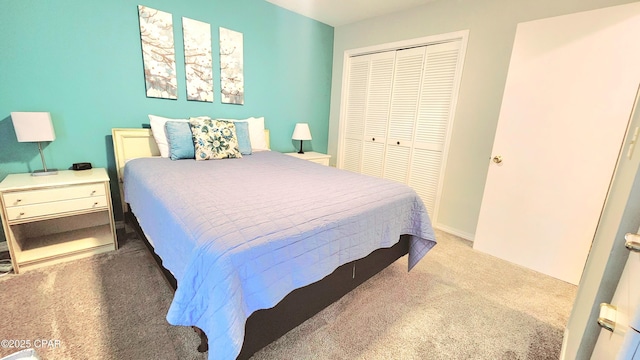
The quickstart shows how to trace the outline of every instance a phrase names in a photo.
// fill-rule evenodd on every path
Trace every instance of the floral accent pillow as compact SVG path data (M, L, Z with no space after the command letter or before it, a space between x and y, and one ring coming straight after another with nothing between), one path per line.
M191 127L195 151L195 160L202 160L232 158L241 158L242 156L239 149L235 126L233 122L203 118L190 118L189 122Z

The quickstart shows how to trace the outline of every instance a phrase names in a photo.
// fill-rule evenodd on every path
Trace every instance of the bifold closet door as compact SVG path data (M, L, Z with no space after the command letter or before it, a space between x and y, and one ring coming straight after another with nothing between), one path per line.
M384 158L389 118L389 112L392 99L393 83L395 69L396 54L395 50L371 55L371 69L368 93L367 112L366 110L363 144L362 163L361 173L369 175L382 177L384 166L382 159Z
M453 107L456 85L459 80L461 65L459 59L461 42L457 40L433 45L428 45L353 57L350 60L346 99L347 103L343 129L344 135L341 165L343 169L397 181L412 186L424 201L431 215L435 212L442 169L442 162L447 134L453 115Z
M435 212L439 185L441 178L443 156L448 127L451 121L460 47L460 40L434 45L397 51L393 91L389 121L389 134L384 164L384 177L412 186L421 197L431 215Z
M361 172L361 165L363 148L362 143L364 131L364 121L366 113L371 57L370 55L351 57L349 67L348 89L347 98L348 105L346 111L346 115L344 129L343 169L355 172Z
M456 84L460 71L459 62L461 41L455 41L426 47L426 58L423 70L420 98L415 125L415 134L409 169L410 168L408 184L421 196L431 216L435 216L438 201L439 189L442 177L444 152L448 129L452 123Z
M410 49L398 50L396 54L395 71L393 81L393 89L388 123L389 133L386 152L384 158L384 178L408 184L409 166L414 134L416 117L419 103L425 57L427 47L419 47Z
M347 114L345 136L344 169L380 177L382 176L382 159L384 155L385 140L387 131L388 117L392 88L392 82L394 70L395 50L381 53L355 57L351 59L350 70Z

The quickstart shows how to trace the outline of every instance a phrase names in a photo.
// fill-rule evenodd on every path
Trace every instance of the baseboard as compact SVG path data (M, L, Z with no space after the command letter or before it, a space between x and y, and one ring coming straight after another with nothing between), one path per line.
M435 224L432 226L437 229L448 233L459 237L469 241L474 241L475 234L468 233L442 224Z
M565 360L566 358L566 350L568 342L569 332L569 330L567 326L564 331L563 341L560 355L559 360Z

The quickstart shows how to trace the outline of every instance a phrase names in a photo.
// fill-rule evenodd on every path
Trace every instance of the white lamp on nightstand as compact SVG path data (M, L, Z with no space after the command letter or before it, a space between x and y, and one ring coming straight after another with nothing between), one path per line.
M50 114L49 112L12 112L11 116L18 142L37 142L39 151L44 169L34 171L31 175L52 175L57 174L57 169L47 169L42 149L41 142L46 141L51 141L55 140L55 134Z
M294 130L292 137L293 140L300 140L300 149L299 154L303 154L303 140L310 140L312 139L309 127L307 123L297 123Z

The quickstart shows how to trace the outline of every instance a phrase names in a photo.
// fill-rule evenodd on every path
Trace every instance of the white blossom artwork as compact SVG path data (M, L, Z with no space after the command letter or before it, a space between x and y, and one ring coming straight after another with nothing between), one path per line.
M243 66L243 34L235 31L220 27L219 29L220 35L220 56L221 78L221 93L222 103L239 104L244 104L244 89Z
M140 5L138 7L144 68L146 91L147 97L173 99L177 99L177 86L172 14Z
M211 28L210 24L183 17L183 29L185 61L187 96L187 100L213 102L212 50L211 41Z

